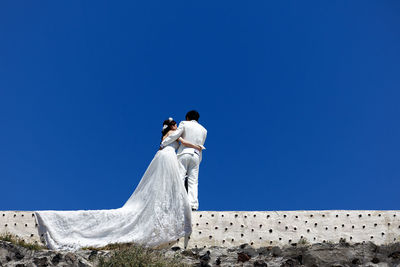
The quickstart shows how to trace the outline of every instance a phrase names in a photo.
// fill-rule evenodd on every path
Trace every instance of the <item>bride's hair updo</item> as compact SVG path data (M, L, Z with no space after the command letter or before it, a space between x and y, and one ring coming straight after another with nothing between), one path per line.
M175 121L171 118L168 119L163 122L162 138L172 129L171 127L177 124L176 121Z

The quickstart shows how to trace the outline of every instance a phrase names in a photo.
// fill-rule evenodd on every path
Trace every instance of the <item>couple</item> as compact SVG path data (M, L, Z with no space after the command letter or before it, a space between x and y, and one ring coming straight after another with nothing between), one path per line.
M180 176L185 184L187 181L188 197L192 210L197 210L199 205L198 198L198 181L199 167L202 157L202 150L205 149L203 145L206 139L207 131L203 126L198 123L198 120L200 116L198 112L193 110L186 113L186 121L181 122L177 129L176 123L171 117L168 121L164 121L162 135L162 142L160 146L160 150L170 145L174 150L178 147L177 154L180 165Z
M186 116L186 120L177 127L176 122L171 119L164 121L160 148L149 165L140 182L128 200L121 208L105 210L43 211L35 211L39 227L39 232L47 246L51 249L73 250L89 246L98 247L113 243L127 243L132 242L151 247L163 245L184 236L189 236L192 230L191 221L191 210L198 209L198 175L203 146L207 132L204 127L198 123L199 115L197 111L189 111ZM186 178L189 187L187 193L184 184Z

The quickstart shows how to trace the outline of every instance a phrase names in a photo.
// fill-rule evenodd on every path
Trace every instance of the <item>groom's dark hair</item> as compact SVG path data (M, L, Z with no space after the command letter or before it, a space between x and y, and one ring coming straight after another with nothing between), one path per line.
M198 121L199 117L200 117L199 113L195 110L193 110L189 111L186 115L186 120L194 120Z

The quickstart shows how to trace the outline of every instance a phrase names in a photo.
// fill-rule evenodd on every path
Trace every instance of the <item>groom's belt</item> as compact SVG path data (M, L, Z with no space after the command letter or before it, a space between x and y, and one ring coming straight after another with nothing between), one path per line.
M187 148L183 150L178 152L178 155L189 154L193 154L191 155L195 154L199 156L200 156L200 151L197 150L193 148Z

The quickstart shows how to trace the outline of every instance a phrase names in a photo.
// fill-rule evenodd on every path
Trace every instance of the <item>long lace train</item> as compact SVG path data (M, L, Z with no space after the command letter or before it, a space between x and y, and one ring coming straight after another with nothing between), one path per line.
M93 246L97 247L106 245L110 243L118 243L133 242L147 246L155 246L164 244L175 240L191 233L191 212L186 191L179 175L179 165L173 145L157 152L147 169L139 184L129 199L121 208L105 210L90 210L56 211L52 210L42 211L35 211L39 226L39 233L42 234L48 247L52 249L58 249L73 250L88 246Z

